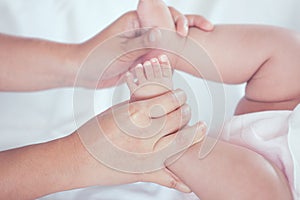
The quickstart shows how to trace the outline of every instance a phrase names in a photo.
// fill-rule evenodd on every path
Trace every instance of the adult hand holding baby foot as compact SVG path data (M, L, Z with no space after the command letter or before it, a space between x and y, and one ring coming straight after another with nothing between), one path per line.
M139 64L135 69L137 78L135 83L133 74L128 74L127 79L127 83L132 95L129 103L125 102L112 107L91 120L77 131L86 149L98 162L97 167L106 169L87 170L90 171L102 172L97 179L102 184L110 185L117 183L128 183L138 181L149 182L153 182L185 192L190 192L190 190L181 180L165 167L167 161L169 166L178 158L179 154L194 144L199 142L204 138L206 127L202 122L190 127L186 126L190 119L190 108L185 104L186 100L186 96L184 92L180 90L173 91L172 76L172 69L168 59L164 54L158 58L154 58L145 62L144 65ZM105 171L105 176L112 177L107 183L103 177L103 171Z
M159 0L140 0L139 2L137 11L141 25L141 27L157 27L174 31L176 30L177 33L183 37L186 37L188 34L189 27L196 27L204 31L212 31L214 27L208 20L203 17L199 15L184 15L174 8L172 7L168 7L163 1Z
M203 17L198 15L184 15L172 7L167 7L162 1L158 0L145 1L141 0L138 6L138 10L129 12L120 17L108 27L92 38L81 44L77 45L74 58L76 62L76 73L80 70L81 76L76 78L77 83L79 87L99 88L115 86L123 75L133 66L143 61L153 51L148 47L157 47L161 41L161 29L166 29L180 35L179 37L184 37L188 35L188 27L193 26L205 31L213 31L213 25ZM99 79L99 74L104 74L101 78L101 83L98 83ZM89 62L85 62L88 56ZM75 78L76 74L71 75ZM83 67L86 70L82 71Z
M135 10L124 15L111 25L91 39L81 44L67 44L48 41L0 35L2 46L3 57L1 67L3 72L1 90L10 91L32 91L64 87L74 87L74 79L78 80L76 86L89 88L113 86L135 63L139 63L151 50L146 48L124 54L133 47L143 47L154 46L159 42L160 30L152 27L144 32L138 28L150 27L140 22L144 20L140 18ZM173 174L166 169L144 173L138 173L134 174L117 171L102 164L92 157L82 145L76 133L66 137L40 144L36 144L2 152L0 157L1 163L1 199L34 199L44 195L60 191L96 185L109 185L127 183L139 181L151 181L186 192L189 191ZM134 152L139 154L157 152L164 152L158 160L161 165L170 156L183 150L203 137L205 131L201 130L201 124L180 130L187 122L189 118L189 109L184 103L180 106L168 109L169 102L174 102L174 95L168 93L155 99L144 100L126 105L119 105L105 112L94 118L77 130L83 138L89 134L90 145L100 140L98 122L105 122L104 127L106 141L110 141L128 152ZM156 121L165 125L163 129L153 136L147 139L143 138L138 139L126 134L119 129L118 125L134 124L142 126L150 122ZM186 35L186 20L193 25L204 25L200 23L194 23L189 17L185 17L174 9L170 8L170 12L173 16L171 22L176 24L176 31L182 35ZM88 67L84 69L79 77L75 77L91 52L99 46L104 48L99 50L94 58L85 63ZM160 109L149 109L149 107L157 108L157 104L163 102L168 113L162 113ZM117 124L114 118L113 113L125 117ZM106 72L107 59L116 60ZM99 79L99 71L103 73L102 85L97 84ZM107 157L111 155L104 147L100 150L107 153ZM160 24L153 23L155 27L164 28ZM140 156L137 161L145 160L145 156ZM107 40L111 38L118 38L111 43ZM113 157L117 162L119 157ZM152 110L152 117L148 117ZM116 59L116 54L121 56ZM91 147L97 149L97 145Z
M170 92L152 99L134 102L127 104L127 102L116 105L91 120L79 129L77 131L85 148L96 160L89 156L92 168L85 170L87 174L93 172L93 177L97 177L97 184L106 185L129 183L139 181L150 182L154 182L168 187L172 187L183 192L191 192L178 178L165 168L165 161L172 156L183 151L192 145L202 140L205 134L205 125L200 123L192 127L182 129L188 122L190 118L190 108L185 104L186 98L184 92L177 89L174 93ZM158 105L165 111L159 112L152 113L151 108ZM103 177L111 177L107 180Z

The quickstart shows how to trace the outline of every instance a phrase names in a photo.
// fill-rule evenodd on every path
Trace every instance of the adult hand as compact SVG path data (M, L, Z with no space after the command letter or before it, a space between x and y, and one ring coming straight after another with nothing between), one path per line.
M74 78L76 77L76 86L81 86L91 88L97 88L110 87L116 85L120 79L130 68L143 61L145 56L152 51L149 47L157 47L160 41L161 33L158 28L149 28L142 27L136 11L132 11L123 15L101 32L89 40L81 44L77 45L74 58L77 62L75 69L72 73ZM177 32L181 36L187 36L188 32L188 26L194 26L206 31L211 31L213 27L210 22L201 16L193 15L189 15L185 16L175 9L170 7L170 12L172 15Z
M0 73L0 91L33 91L64 87L71 87L75 86L92 88L96 88L114 86L122 76L131 67L143 60L143 56L148 55L152 50L145 47L156 47L159 42L160 34L159 29L149 29L140 30L141 26L136 11L126 13L108 27L91 39L81 44L69 44L37 39L19 37L0 34L0 57L1 61L0 66L2 73ZM186 22L188 21L189 25L196 25L205 29L206 20L199 16L191 18L190 16L185 17L180 13L174 9L170 8L174 21L177 27L177 32L182 35L186 35Z
M121 184L134 182L138 181L153 182L185 192L190 191L177 177L165 168L165 161L172 156L181 152L203 139L205 135L205 126L202 122L190 127L185 127L189 120L191 115L189 107L185 104L186 100L185 92L177 89L174 93L170 92L161 96L151 99L129 103L126 102L112 107L91 120L81 127L77 132L86 150L92 155L89 160L92 164L86 169L87 177L91 177L97 184L106 185Z
M146 181L153 182L187 192L191 191L180 180L169 171L164 168L164 163L167 158L187 148L204 137L205 126L200 124L177 131L185 125L190 117L190 110L185 104L185 94L178 91L173 94L169 93L152 99L114 106L91 120L69 136L40 144L35 144L0 152L0 184L1 188L0 199L34 199L55 192L98 185L109 185L131 183L139 181Z

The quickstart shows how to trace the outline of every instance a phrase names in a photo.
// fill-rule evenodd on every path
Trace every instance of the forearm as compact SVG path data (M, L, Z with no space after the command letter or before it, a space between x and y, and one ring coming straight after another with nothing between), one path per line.
M73 65L78 65L77 59L75 54L77 50L76 45L59 43L43 40L17 37L0 34L0 87L0 91L32 91L52 88L72 86L75 78L77 67Z
M33 145L16 149L0 152L0 199L32 199L55 192L95 185L110 185L123 182L133 176L128 174L117 172L104 166L90 155L82 145L78 135L75 133L67 137L53 141L41 144Z
M275 200L276 199L291 199L291 195L287 185L287 182L281 172L275 168L261 156L251 151L241 147L222 142L218 142L216 146L208 156L203 159L198 159L199 145L196 145L191 148L178 160L168 168L183 180L201 200L228 199L241 199L245 200L249 199L260 199L264 200L269 199Z
M0 153L0 160L1 164L0 177L1 199L33 199L46 194L67 189L75 188L79 186L79 179L83 177L76 173L78 172L78 164L74 154L77 151L76 146L77 146L76 141L71 137L67 137L65 138L42 144L33 145L16 149L5 151Z

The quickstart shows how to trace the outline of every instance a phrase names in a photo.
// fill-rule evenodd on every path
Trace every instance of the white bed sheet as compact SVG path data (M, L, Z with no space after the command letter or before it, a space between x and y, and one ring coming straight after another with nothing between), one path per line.
M0 32L23 36L43 38L63 42L81 42L91 37L102 29L123 13L136 8L137 0L128 1L120 0L109 1L89 0L46 0L42 1L30 0L0 0ZM0 129L1 135L0 150L3 150L50 140L69 134L76 129L73 117L73 89L56 89L46 91L27 93L0 93ZM195 13L204 15L216 23L262 23L282 26L296 30L300 30L300 14L298 10L300 6L300 1L294 0L277 0L275 4L274 0L222 0L192 0L188 1L176 0L169 0L166 2L186 13ZM40 199L70 199L133 200L146 200L151 199L170 200L183 199L182 195L178 192L148 183L138 183L124 186L106 187L95 187L64 192L50 195ZM197 110L202 110L195 120L208 118L210 111L205 105L211 103L202 81L185 74L178 74L189 81L190 86L196 88L202 88L203 92L195 92L198 99L207 99L207 103L202 101ZM227 116L232 115L234 107L243 93L243 86L226 86L226 98ZM95 106L95 111L100 112L111 105L110 98L114 91L110 89L97 91L95 98L102 104ZM91 117L86 111L83 105L81 120L82 122ZM128 92L125 88L120 96L120 101L128 97ZM193 197L185 197L189 200Z

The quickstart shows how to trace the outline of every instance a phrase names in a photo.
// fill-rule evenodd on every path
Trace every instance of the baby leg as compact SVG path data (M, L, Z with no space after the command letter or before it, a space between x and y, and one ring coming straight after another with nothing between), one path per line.
M175 30L175 26L174 21L168 7L167 6L163 1L159 0L140 0L139 2L137 11L138 15L141 25L141 27L159 27L168 29Z

